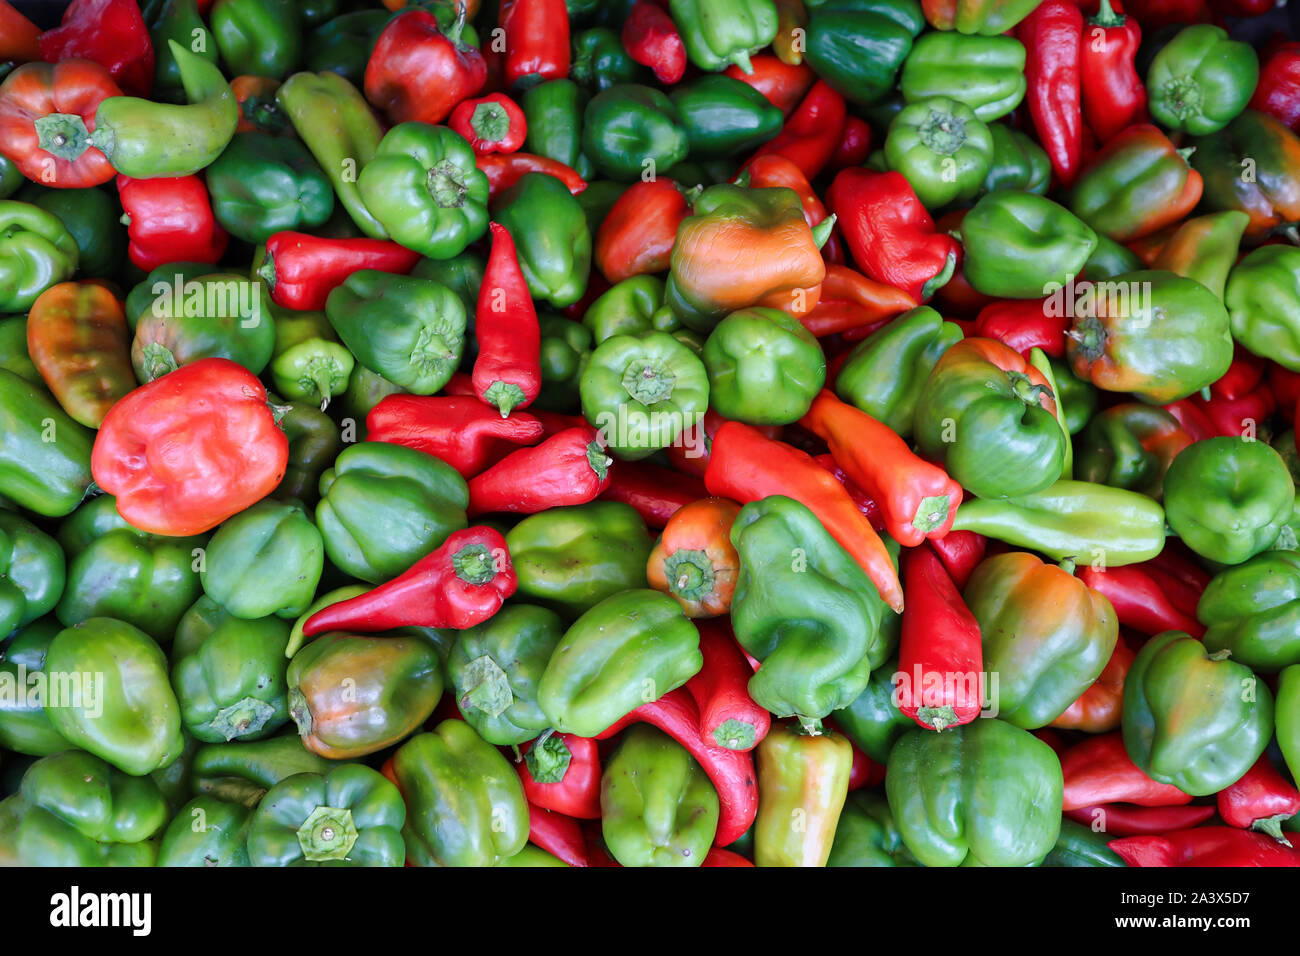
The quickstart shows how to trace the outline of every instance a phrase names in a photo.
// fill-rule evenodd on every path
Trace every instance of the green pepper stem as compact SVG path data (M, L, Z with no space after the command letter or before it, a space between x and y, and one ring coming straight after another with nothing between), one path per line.
M1089 20L1092 24L1105 27L1116 27L1123 26L1126 21L1126 16L1115 12L1109 0L1100 0L1099 12Z

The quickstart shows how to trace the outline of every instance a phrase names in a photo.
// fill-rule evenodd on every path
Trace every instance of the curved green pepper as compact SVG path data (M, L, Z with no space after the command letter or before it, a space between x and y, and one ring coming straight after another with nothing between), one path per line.
M57 541L20 516L10 511L0 510L0 635L6 635L48 613L57 604L64 589L66 578L63 553Z
M235 802L248 807L255 806L268 789L287 777L305 772L322 774L340 763L308 751L295 731L260 740L213 743L201 745L195 750L190 771L192 789L196 794L213 796L224 802Z
M703 359L708 374L710 406L724 418L756 425L787 425L802 418L825 383L826 361L819 342L800 322L781 310L755 307L731 313L716 326L705 343Z
M324 552L321 534L300 505L288 502L262 501L223 522L209 543L201 578L206 594L237 618L254 619L273 614L282 618L294 618L302 612L313 598L323 570Z
M154 87L151 94L153 98L176 103L184 102L185 94L177 61L171 54L167 41L172 40L214 64L218 62L219 50L199 11L196 0L166 0L155 20L146 16L150 21L150 38L155 57Z
M1250 44L1230 39L1225 29L1209 24L1195 24L1184 27L1156 54L1147 73L1146 87L1150 92L1149 106L1152 116L1165 127L1205 136L1222 129L1244 109L1255 90L1259 75L1258 57Z
M67 415L45 389L27 381L7 369L0 369L0 433L6 437L0 444L0 493L20 506L50 518L68 514L82 501L91 483L90 457L94 434Z
M982 188L993 157L993 140L986 124L980 120L968 105L946 96L935 96L906 105L890 123L884 147L886 161L890 169L902 173L924 205L933 209L973 198Z
M518 102L524 113L527 130L524 148L530 153L558 161L572 168L585 179L589 179L594 171L590 161L582 152L582 121L589 94L568 77L548 80L530 87L520 95Z
M586 105L583 117L582 150L602 176L621 182L633 182L648 170L666 173L687 156L690 146L688 130L676 104L662 90L631 83L613 86L595 95Z
M1037 298L1051 293L1054 286L1063 286L1081 272L1098 243L1095 231L1064 207L1034 193L1000 190L984 196L961 222L961 239L965 252L963 271L973 288L987 295L1008 298Z
M1296 551L1279 551L1262 553L1237 566L1222 570L1207 586L1197 606L1197 618L1207 627L1203 640L1207 649L1213 652L1230 651L1231 658L1260 673L1274 673L1300 662L1300 555Z
M826 867L883 867L916 866L917 862L903 842L886 799L873 791L857 790L849 794L839 818L831 851L826 863Z
M580 300L586 291L591 265L592 236L582 207L558 178L541 173L528 173L497 197L492 206L493 219L509 231L516 244L519 265L533 298L546 301L556 308L563 308Z
M56 216L72 236L79 250L77 274L84 277L116 278L126 252L126 235L121 223L122 207L115 197L103 188L63 189L47 189L31 183L18 193L17 200L35 205Z
M297 139L250 131L235 135L222 153L207 169L205 177L212 200L213 213L224 228L236 237L250 243L263 243L276 232L319 226L328 220L334 209L334 194L332 185L313 157Z
M1292 371L1300 371L1300 300L1300 250L1284 244L1263 245L1246 255L1229 273L1224 298L1229 312L1233 339L1253 353L1279 363Z
M1012 36L974 36L945 31L927 33L917 38L903 65L899 86L907 103L934 97L949 97L971 108L978 119L986 123L1013 111L1024 97L1027 87L1024 71L1026 56L1024 45Z
M76 240L57 216L33 204L3 199L0 203L0 313L26 312L43 291L57 283L72 278L79 264L79 250Z
M15 752L40 757L66 750L69 744L54 727L43 707L44 694L36 693L33 675L45 672L45 659L49 644L61 628L52 618L45 618L32 623L11 637L0 652L0 685L9 684L11 691L0 694L0 746Z
M207 795L194 798L181 808L164 832L157 860L159 867L250 867L246 843L252 819L252 812L242 805L226 802Z
M297 66L303 51L303 26L297 0L219 0L211 9L209 16L212 31L223 62L230 73L238 75L247 74L281 79Z
M696 159L721 158L750 152L777 135L783 126L785 116L766 97L752 86L726 75L714 74L673 88L669 96L676 108L689 143L689 154Z
M894 88L896 75L912 49L913 41L925 25L919 4L911 0L891 4L880 0L829 0L810 8L804 56L817 75L843 96L860 105L867 105L885 97Z
M1051 177L1051 164L1045 150L1025 133L1002 124L989 122L988 127L993 149L987 173L980 191L986 193L1002 190L1013 190L1042 195L1048 191ZM1134 255L1131 265L1118 271L1122 272L1136 267L1138 261Z
M586 87L603 90L617 84L636 82L645 72L637 62L632 59L625 49L619 33L612 29L598 26L575 33L572 39L572 56L570 74L574 81Z

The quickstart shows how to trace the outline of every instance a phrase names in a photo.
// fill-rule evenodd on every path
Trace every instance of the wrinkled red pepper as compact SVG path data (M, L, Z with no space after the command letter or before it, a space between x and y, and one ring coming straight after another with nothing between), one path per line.
M527 77L538 77L543 80L568 77L571 61L569 16L565 0L502 0L498 24L505 32L504 82L511 88Z
M773 154L783 156L798 166L808 180L813 180L825 168L840 143L847 114L847 107L843 97L823 81L819 80L806 95L794 113L790 115L780 133L757 150L750 159Z
M1043 300L1000 300L981 308L970 335L996 339L1028 358L1030 350L1036 347L1053 357L1064 357L1066 333L1070 320L1068 315L1055 316L1047 314Z
M481 98L464 100L452 110L448 125L456 132L468 141L476 154L513 153L523 145L527 129L526 118L521 108L504 93L493 93Z
M537 314L527 283L519 263L513 238L505 227L495 222L490 224L491 250L479 292L475 317L475 333L479 348L472 375L475 392L482 401L496 408L504 419L513 409L527 407L536 399L541 387L540 332Z
M687 66L687 57L684 44L672 18L664 9L649 0L638 0L631 8L622 28L621 39L625 49L633 61L652 69L659 83L671 85L681 80Z
M1271 762L1265 753L1238 781L1217 793L1216 801L1219 815L1229 826L1260 831L1289 846L1291 842L1282 834L1281 823L1300 812L1300 790L1284 778Z
M1081 101L1081 74L1083 18L1078 6L1068 0L1044 0L1016 28L1015 34L1025 46L1027 54L1025 72L1028 88L1025 99L1041 144L1050 158L1056 176L1065 187L1071 186L1080 169L1083 152L1083 125Z
M273 302L284 307L299 310L323 310L330 292L357 270L370 269L392 273L408 273L419 260L420 254L392 241L363 238L328 239L294 231L281 231L267 239L265 259L256 274L266 283Z
M379 36L366 67L363 85L366 99L394 123L417 121L433 124L442 123L458 103L481 92L487 80L487 67L480 50L460 40L464 22L465 5L461 3L458 21L445 32L440 29L433 14L425 10L412 10L394 18Z
M1211 826L1170 832L1162 835L1135 836L1109 841L1108 846L1132 867L1238 867L1243 866L1300 867L1300 850L1285 846L1264 834L1230 827Z
M1120 837L1157 834L1199 826L1215 815L1214 805L1190 805L1162 807L1144 807L1121 803L1113 803L1064 811L1065 818L1091 827L1095 825L1101 831Z
M149 32L137 2L133 0L75 0L65 10L59 27L40 34L39 45L41 59L52 63L71 58L92 60L106 67L117 84L129 95L147 97L153 86L155 59Z
M384 397L369 413L366 420L367 440L393 443L417 449L438 458L453 467L466 479L472 478L516 448L538 442L543 438L543 425L530 413L519 411L503 419L497 411L473 397L444 395L422 396L400 393Z
M590 865L586 840L583 831L575 819L529 803L529 841L571 866L582 867Z
M871 523L874 530L881 532L885 530L885 521L879 505L865 492L852 481L830 453L814 456L814 461L835 477L845 488L859 510Z
M186 261L216 263L226 251L229 236L217 222L212 210L208 192L201 178L196 175L176 178L134 179L119 174L116 179L129 239L128 254L133 264L146 272L169 262Z
M603 440L598 431L589 424L563 431L535 446L517 450L469 481L469 501L467 512L470 516L500 512L532 514L554 507L584 504L593 500L609 485L611 460L605 452Z

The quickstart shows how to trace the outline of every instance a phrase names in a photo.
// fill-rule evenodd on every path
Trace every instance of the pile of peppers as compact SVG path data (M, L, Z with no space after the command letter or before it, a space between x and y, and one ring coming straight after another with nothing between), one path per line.
M1279 30L1272 0L317 0L77 0L45 31L0 0L0 863L93 866L1300 866L1300 450L1300 42Z

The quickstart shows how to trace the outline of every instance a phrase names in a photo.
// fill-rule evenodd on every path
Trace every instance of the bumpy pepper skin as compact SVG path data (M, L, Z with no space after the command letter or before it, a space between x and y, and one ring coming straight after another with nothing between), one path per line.
M557 730L583 737L595 737L641 704L656 700L684 683L703 667L698 632L674 598L649 589L628 589L603 600L580 617L558 643L538 683L537 700L545 716Z
M561 181L543 173L527 173L492 203L493 220L505 227L516 241L519 263L534 299L547 301L558 309L577 303L586 292L591 262L591 232L581 206Z
M8 635L16 629L34 621L54 608L65 588L66 577L62 550L54 539L17 514L10 511L0 511L0 634Z
M1264 442L1238 437L1217 437L1190 445L1174 459L1166 476L1165 507L1170 527L1191 549L1210 560L1227 564L1239 564L1272 546L1291 517L1295 496L1295 485L1281 456Z
M690 62L702 70L718 72L735 63L746 73L752 72L749 55L773 42L778 28L778 14L771 0L671 0L669 10L681 36Z
M46 670L51 673L96 675L94 689L83 684L81 694L68 694L71 699L46 709L57 730L73 744L87 750L131 775L143 775L171 763L183 750L180 709L169 681L164 653L150 637L131 625L103 617L92 618L57 634L46 653Z
M980 191L992 160L993 142L987 126L968 105L946 96L934 96L906 105L891 121L884 147L885 158L889 168L903 174L925 206L935 208L971 199Z
M1030 730L1045 726L1066 710L1100 676L1118 640L1118 619L1108 599L1061 568L1042 563L1036 556L1022 552L1010 552L985 559L973 573L963 595L981 630L985 671L998 674L996 697L999 718L1015 726Z
M390 746L414 731L429 717L441 696L443 684L440 663L434 647L419 637L374 637L330 631L296 652L286 673L290 713L308 750L332 759L363 756Z
M259 132L237 133L223 152L206 170L205 179L212 196L212 208L218 222L235 237L251 243L263 242L276 232L318 227L328 220L334 208L334 191L329 179L306 148L298 140L288 137L275 137Z
M754 831L754 863L761 867L826 867L846 797L853 760L852 747L847 738L835 733L806 734L787 723L776 723L756 748L761 798Z
M467 526L468 489L463 479L448 465L423 452L387 443L363 442L345 449L320 479L321 500L315 515L330 560L342 570L373 584L396 576L439 545L452 532Z
M1211 655L1202 643L1179 631L1167 631L1149 640L1139 652L1125 680L1122 729L1125 748L1130 758L1150 778L1196 796L1208 795L1232 784L1254 764L1269 742L1274 720L1274 696L1249 668L1217 653Z
M923 865L935 867L965 865L998 866L1029 866L1041 861L1056 844L1060 828L1063 781L1060 763L1052 749L1029 733L997 719L982 719L937 733L919 727L907 733L891 750L885 784L889 804L906 846Z
M236 617L254 619L273 614L282 618L293 618L299 615L312 600L323 569L324 549L321 535L301 506L286 502L262 501L224 523L213 537L207 549L202 578L205 592Z
M203 795L191 800L180 809L163 834L156 865L163 867L246 867L250 865L246 844L252 813L247 807L234 803L229 803L211 796Z
M1033 193L1000 190L983 197L961 222L961 234L966 256L963 265L965 276L976 290L987 295L1005 298L1038 298L1067 283L1081 272L1098 244L1094 230L1059 204Z
M1300 662L1300 553L1277 550L1260 554L1240 565L1223 570L1209 583L1197 606L1197 618L1207 627L1202 641L1210 652L1229 651L1232 659L1260 673L1274 673Z
M784 496L771 496L744 506L732 526L731 540L740 556L740 572L732 605L732 624L740 644L763 665L748 684L753 700L779 716L796 716L811 722L853 702L866 688L871 669L889 653L879 625L887 609L874 584L806 507Z
M1233 339L1255 354L1272 360L1292 371L1300 371L1300 279L1300 249L1285 245L1264 245L1251 252L1234 267L1228 276L1224 299L1229 311Z
M898 85L906 101L910 103L933 97L950 97L970 107L980 121L989 122L1014 110L1024 97L1027 85L1024 73L1026 55L1024 45L1011 36L972 36L949 32L926 33L917 39L903 66Z
M24 773L19 792L0 804L0 862L9 865L40 866L153 866L158 845L149 839L166 826L168 810L165 799L152 779L126 774L93 755L74 749L38 760Z
M706 773L683 747L660 730L638 723L625 732L619 747L607 763L601 782L602 835L612 855L622 866L701 866L714 837L718 820L718 796Z
M361 765L343 765L322 774L296 774L272 786L254 812L248 834L248 857L253 866L401 866L406 858L401 831L406 821L406 808L396 786L377 771Z
M1157 121L1168 128L1206 136L1222 129L1244 109L1255 89L1259 74L1258 56L1249 44L1229 39L1226 30L1209 24L1193 24L1182 29L1160 49L1151 62L1146 84L1150 92L1149 108Z
M642 518L631 506L617 502L600 501L582 505L550 509L522 520L506 534L507 546L519 580L519 596L554 608L570 621L618 591L646 587L646 563L654 543Z
M270 616L248 621L230 614L208 597L203 597L184 615L177 629L173 651L172 683L177 693L182 719L188 732L201 742L210 743L234 740L255 740L269 735L289 721L284 653L289 637L289 624Z
M554 611L530 605L510 605L482 624L457 633L446 663L447 679L455 693L457 706L464 717L489 743L500 746L520 744L533 739L550 724L538 703L538 682L562 633L561 619Z
M505 757L461 720L445 720L431 732L419 734L400 747L384 771L399 787L407 808L407 822L403 831L408 862L417 866L494 866L520 852L528 841L529 812L520 778Z

